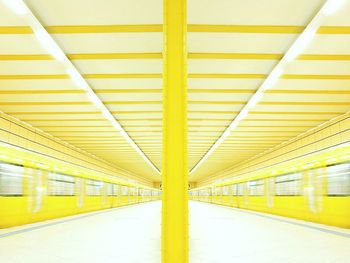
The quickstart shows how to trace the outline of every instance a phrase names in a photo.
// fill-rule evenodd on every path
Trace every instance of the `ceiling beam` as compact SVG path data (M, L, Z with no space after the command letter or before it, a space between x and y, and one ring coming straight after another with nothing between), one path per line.
M120 124L115 117L104 104L100 98L96 94L89 84L84 78L87 76L82 75L73 63L68 58L60 46L51 36L48 31L34 14L24 1L19 2L25 12L21 15L23 20L27 22L40 44L47 49L48 53L53 56L59 61L66 66L66 68L68 75L57 75L66 78L71 78L79 88L85 91L87 99L94 104L104 118L108 120L118 133L118 135L122 136L141 157L159 175L160 171L145 154L133 140ZM119 26L119 28L127 28L131 30L128 26ZM48 75L54 78L55 75ZM17 75L20 79L22 75ZM146 27L148 26L141 25L141 27ZM69 29L65 27L67 31Z
M285 75L282 76L285 66L299 55L307 43L309 43L316 33L320 31L321 24L326 16L326 10L329 6L330 0L324 2L320 9L317 12L310 20L310 22L298 32L295 28L289 28L295 32L300 34L291 45L284 55L273 68L269 74L265 78L261 85L257 88L256 92L252 95L248 101L242 108L238 115L236 115L230 124L216 141L191 169L190 171L190 175L198 169L221 144L226 138L230 136L232 131L238 126L240 121L244 119L255 105L260 102L266 90L271 88L279 78L287 78L291 79L296 78L300 79L303 76L302 79L350 79L350 76L342 75L334 78L335 75ZM279 30L279 26L268 29L271 30ZM264 32L267 33L282 33L280 32Z

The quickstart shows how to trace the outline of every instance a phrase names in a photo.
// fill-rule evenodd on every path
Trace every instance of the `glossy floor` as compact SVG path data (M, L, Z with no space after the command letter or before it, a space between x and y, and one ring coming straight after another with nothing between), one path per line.
M191 263L227 263L225 262L252 263L350 263L350 230L346 230L338 228L325 226L266 214L258 213L221 206L197 202L190 202L191 249L190 252Z
M306 222L198 202L190 202L190 263L257 263L261 262L276 263L348 263L350 256L350 231ZM99 262L146 263L160 263L160 224L161 202L148 203L59 219L0 231L0 262L13 263L74 263L78 262L91 263Z
M147 263L160 262L160 214L161 202L146 203L86 214L19 227L6 230L0 230L0 263L14 263L107 263Z

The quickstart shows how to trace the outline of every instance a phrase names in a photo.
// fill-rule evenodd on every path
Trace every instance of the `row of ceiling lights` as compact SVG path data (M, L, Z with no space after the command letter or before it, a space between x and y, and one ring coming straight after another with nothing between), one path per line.
M250 110L262 100L265 91L273 87L282 75L288 63L294 60L299 56L314 37L321 24L321 23L325 16L333 14L340 9L343 4L350 0L327 0L316 15L304 30L298 37L291 46L280 61L277 64L272 71L243 108L219 138L212 146L209 150L193 168L190 172L190 174L197 170L202 163L206 161L219 145L225 140L244 118L246 118Z
M102 114L113 126L120 134L137 152L158 174L160 173L159 169L153 164L132 139L103 103L79 72L77 69L69 59L38 20L32 13L26 4L21 0L2 0L7 7L11 9L15 14L23 16L31 27L37 39L41 44L48 52L52 56L58 61L65 63L67 66L66 72L70 77L75 84L86 92L87 98L100 110Z
M190 172L192 173L197 169L231 133L238 125L238 123L247 116L251 108L255 106L263 97L265 91L275 85L278 80L283 73L285 66L299 55L311 41L314 37L319 27L324 16L334 14L347 0L328 0L309 24L292 45L262 84L221 136ZM77 86L85 90L90 101L101 110L104 117L112 123L112 124L135 150L140 154L147 163L151 165L154 170L159 171L129 136L91 88L72 63L68 59L61 49L31 12L22 0L2 0L15 14L30 16L29 23L33 29L34 33L38 40L47 50L51 55L59 61L66 62L68 65L67 73Z

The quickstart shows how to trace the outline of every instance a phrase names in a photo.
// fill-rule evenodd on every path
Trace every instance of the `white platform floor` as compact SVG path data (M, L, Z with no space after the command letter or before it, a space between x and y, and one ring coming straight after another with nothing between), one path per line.
M338 228L325 226L266 214L252 212L221 206L197 202L191 202L190 205L190 246L190 255L191 263L301 263L350 263L350 230L346 230Z
M338 228L309 223L301 221L196 202L190 202L190 263L265 263L350 263L350 231ZM13 228L0 231L0 262L13 263L75 263L79 262L90 263L108 263L112 262L123 263L160 263L160 224L161 202L148 203L81 215Z
M0 263L113 263L147 263L160 262L160 236L161 202L151 202L142 204L129 206L71 217L66 217L61 219L4 230L0 230ZM7 233L14 233L14 235L3 237ZM40 227L37 229L32 229L36 227Z

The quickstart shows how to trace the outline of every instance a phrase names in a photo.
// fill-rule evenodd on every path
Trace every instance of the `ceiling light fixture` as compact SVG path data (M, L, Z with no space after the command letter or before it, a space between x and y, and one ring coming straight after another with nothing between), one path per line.
M281 76L283 73L283 68L281 67L275 67L273 70L266 79L261 87L257 93L260 92L262 93L268 89L272 88L278 81Z
M345 0L328 0L323 9L323 13L326 15L330 15L333 14L340 9L340 7L347 1Z
M289 62L297 58L305 49L310 42L311 42L315 35L318 28L319 27L315 28L310 28L305 30L296 41L293 45L287 52L285 55L285 58L287 62Z
M119 123L114 117L114 116L103 103L86 81L80 73L72 62L68 59L63 51L60 47L46 30L23 0L2 0L11 10L17 14L26 14L25 19L26 21L33 31L38 40L47 50L54 58L58 60L63 62L67 69L66 72L77 86L88 93L86 95L90 101L100 110L104 117L106 117L119 132L123 130L126 135L122 137L124 137L127 141L141 156L159 175L160 171L148 158L126 132Z
M51 36L47 33L47 31L41 28L36 28L33 30L35 35L38 40L49 53L56 59L60 61L63 61L65 58L65 54L64 54L53 40Z
M66 72L68 72L67 73L75 84L82 89L86 90L90 90L90 89L87 84L83 77L81 75L76 69L71 67L72 68L68 68Z
M25 15L29 13L29 11L25 4L24 4L22 0L3 0L3 1L8 8L9 8L15 13L19 15Z
M261 85L240 112L234 119L229 126L227 130L231 131L237 127L239 122L245 118L249 114L249 110L261 101L263 97L264 92L269 89L275 85L282 75L287 64L292 61L303 52L307 45L311 42L320 26L323 20L325 14L329 14L333 12L338 9L342 4L338 2L342 2L345 0L327 0L303 31L294 42L282 58L273 69ZM214 143L208 151L198 162L191 170L190 173L191 174L196 171L201 164L206 160L207 160L217 147L222 143L225 138L224 136L220 136L218 140Z

